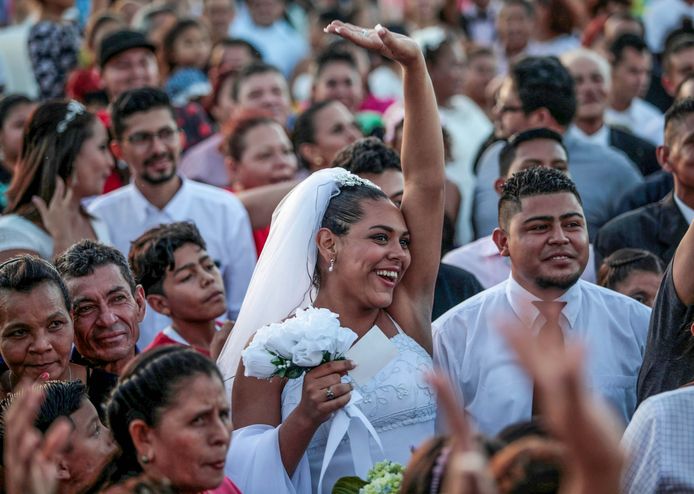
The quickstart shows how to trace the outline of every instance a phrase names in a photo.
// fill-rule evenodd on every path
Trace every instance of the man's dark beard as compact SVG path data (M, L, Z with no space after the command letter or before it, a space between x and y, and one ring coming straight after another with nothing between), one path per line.
M543 289L554 288L562 290L567 290L577 282L580 277L581 273L579 270L578 272L568 275L561 277L549 278L543 277L539 277L535 278L535 282L539 287Z
M153 177L145 173L141 174L140 177L141 179L151 185L157 185L165 183L172 179L177 174L175 169L169 174L157 177Z
M168 174L160 176L153 177L147 173L147 166L151 163L163 157L174 163L174 158L169 152L164 154L156 155L149 158L144 162L145 170L141 173L140 178L144 181L151 185L157 185L162 184L167 182L176 176L176 166L172 166L172 171Z

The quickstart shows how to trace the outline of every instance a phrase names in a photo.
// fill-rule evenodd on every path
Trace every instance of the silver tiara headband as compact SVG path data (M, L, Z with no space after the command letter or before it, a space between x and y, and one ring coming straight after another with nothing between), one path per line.
M342 187L351 187L363 185L369 186L381 190L378 186L371 181L367 179L362 178L354 174L350 173L342 174L336 179L341 188Z
M72 99L67 105L66 113L62 120L57 124L56 129L58 134L61 134L65 132L68 126L77 116L82 114L86 112L86 108L80 103Z

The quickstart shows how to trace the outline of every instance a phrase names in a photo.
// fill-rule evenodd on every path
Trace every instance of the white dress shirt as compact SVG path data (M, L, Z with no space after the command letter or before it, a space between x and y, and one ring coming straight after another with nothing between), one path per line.
M678 493L694 493L694 431L691 414L694 406L694 387L688 386L652 396L640 405L623 436L622 444L628 453L628 463L624 473L622 488L623 494Z
M694 209L685 204L682 200L678 198L676 194L673 194L673 198L675 203L685 219L688 224L694 223Z
M515 355L496 328L501 320L515 321L535 335L545 320L531 302L538 299L510 277L507 281L486 290L456 306L434 322L434 363L448 374L479 429L487 435L495 435L505 427L531 418L532 398L532 383L517 362ZM566 301L560 323L566 341L580 340L586 349L586 381L590 387L605 398L625 421L629 420L635 409L637 377L642 361L651 310L647 306L616 292L580 280L556 300Z
M160 210L149 202L133 183L94 200L88 208L89 212L107 223L112 244L127 257L131 242L149 229L164 223L191 221L195 223L207 245L207 252L218 264L225 286L229 317L235 318L238 313L255 265L256 253L249 220L246 209L233 194L218 188L182 178L182 185L165 207ZM140 325L139 347L143 348L149 344L158 332L170 324L170 319L148 308L145 319Z
M604 125L597 131L590 135L586 133L576 125L572 124L568 129L566 134L574 138L579 139L598 145L605 147L610 146L610 133L608 125Z
M498 248L490 235L450 251L443 257L442 262L468 271L475 275L482 286L486 289L504 281L509 277L511 270L511 262L509 257L500 256ZM592 283L596 282L594 251L592 244L589 245L589 259L581 278Z
M605 110L605 123L610 126L621 127L646 140L657 146L663 144L664 136L664 117L661 111L653 105L639 98L635 98L627 109L623 111L617 111L609 107Z

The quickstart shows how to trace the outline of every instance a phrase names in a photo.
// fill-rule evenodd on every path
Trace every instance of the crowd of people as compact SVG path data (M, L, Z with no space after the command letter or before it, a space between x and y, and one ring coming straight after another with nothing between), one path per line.
M415 494L694 492L694 429L688 420L694 389L694 0L321 0L7 0L0 8L0 441L0 491L8 494L165 493L200 494L339 493L382 459L405 466L398 484L352 491ZM271 327L290 338L307 319L322 360L302 374L257 378L246 349ZM338 318L341 331L352 330L356 342L342 358L330 361L323 335L327 314Z

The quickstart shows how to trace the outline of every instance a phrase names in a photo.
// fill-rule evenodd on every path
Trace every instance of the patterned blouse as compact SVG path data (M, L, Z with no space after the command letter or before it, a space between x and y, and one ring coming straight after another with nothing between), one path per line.
M32 26L28 39L29 55L36 80L39 87L39 98L42 100L65 97L65 85L69 72L78 66L78 54L80 43L80 36L77 26L71 23L58 23L47 21L41 21Z

